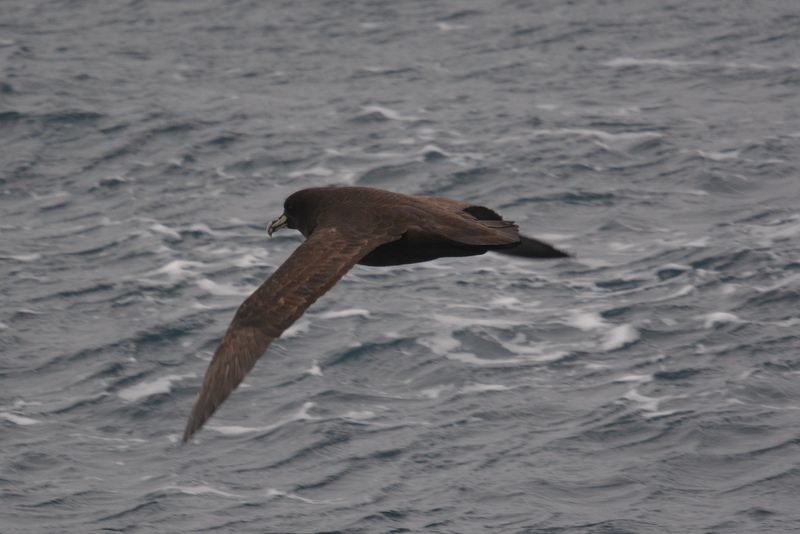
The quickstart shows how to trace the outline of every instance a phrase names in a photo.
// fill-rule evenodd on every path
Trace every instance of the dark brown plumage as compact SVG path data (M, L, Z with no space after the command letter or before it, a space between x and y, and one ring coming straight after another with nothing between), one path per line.
M556 258L569 256L550 245L519 234L517 225L510 221L505 221L491 209L441 197L411 196L376 189L359 187L305 189L292 194L285 202L283 215L267 227L269 234L286 227L299 230L307 239L238 309L208 368L183 436L184 443L203 425L225 399L239 384L271 342L298 319L313 302L326 292L356 263L373 266L385 266L421 262L447 256L466 256L482 254L490 250L529 258Z

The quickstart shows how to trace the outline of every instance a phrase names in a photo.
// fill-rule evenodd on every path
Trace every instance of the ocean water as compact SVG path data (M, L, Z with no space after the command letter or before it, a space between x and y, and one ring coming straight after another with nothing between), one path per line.
M309 533L800 533L800 243L800 10L794 2L651 0L352 2L10 0L0 3L0 430L0 533L164 532ZM296 231L267 236L263 226L281 213L283 199L297 189L324 185L359 185L461 199L495 208L531 234L576 254L569 260L533 262L491 254L391 268L356 267L278 340L202 431L185 447L179 440L206 366L236 308L302 241Z

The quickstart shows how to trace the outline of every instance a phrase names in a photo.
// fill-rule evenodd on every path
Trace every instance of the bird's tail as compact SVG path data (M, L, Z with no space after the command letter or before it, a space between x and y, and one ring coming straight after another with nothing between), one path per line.
M510 248L494 249L493 251L499 253L512 256L541 259L570 257L571 255L558 249L547 243L520 234L521 243Z

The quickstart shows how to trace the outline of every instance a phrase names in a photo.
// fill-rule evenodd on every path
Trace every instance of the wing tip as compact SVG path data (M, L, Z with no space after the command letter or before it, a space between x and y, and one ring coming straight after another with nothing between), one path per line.
M197 405L195 405L185 428L181 443L182 445L186 445L191 438L204 424L208 420L209 416L203 416L197 412Z
M549 244L539 240L522 235L520 235L520 243L516 246L508 248L493 250L496 252L506 255L536 259L547 259L570 258L575 256L571 253L565 252Z

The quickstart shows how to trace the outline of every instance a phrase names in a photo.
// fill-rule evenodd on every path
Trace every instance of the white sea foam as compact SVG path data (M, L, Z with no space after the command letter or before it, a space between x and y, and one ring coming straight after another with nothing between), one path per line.
M507 297L499 297L489 301L488 306L491 308L499 308L518 309L522 308L522 302L518 298L509 296Z
M673 69L682 69L702 67L708 68L763 71L768 71L778 69L790 69L794 70L800 67L796 64L792 63L773 65L762 63L746 63L705 61L697 60L678 60L658 58L642 58L620 57L600 63L601 65L614 68L620 68L642 66L651 66L668 68Z
M472 393L479 393L493 391L506 391L511 389L510 387L500 384L474 384L465 386L458 391L461 393L467 394Z
M150 229L155 232L163 234L177 240L181 239L180 233L160 223L156 223L151 226Z
M206 426L209 430L213 430L225 435L232 436L236 436L258 431L266 431L280 425L270 425L266 427L247 427L239 425L217 425L211 424Z
M365 410L357 411L347 411L342 417L343 419L347 419L355 421L359 421L372 419L376 416L375 412L369 410Z
M231 284L219 284L207 278L203 278L195 281L197 286L211 294L217 296L237 296L246 297L253 293L257 287L251 286L242 287Z
M568 353L561 351L554 351L550 353L544 353L538 356L529 355L524 357L514 358L495 358L489 359L481 358L472 353L460 352L448 353L446 356L448 359L482 367L498 367L528 365L533 365L563 359Z
M714 161L722 161L732 159L738 159L740 154L738 150L723 151L719 152L713 152L700 150L696 150L697 154L704 158Z
M18 425L23 426L28 426L38 424L41 422L31 418L10 413L6 412L0 412L0 418L4 419Z
M323 376L322 370L317 362L313 362L311 367L310 368L306 370L306 373L313 376Z
M9 258L22 262L34 262L39 260L43 256L39 253L33 253L29 254L10 255Z
M535 130L531 133L538 136L552 136L575 135L583 137L588 137L597 139L607 143L621 143L639 142L648 139L660 138L664 136L656 132L625 132L613 133L602 130L583 128L561 128L559 129L545 129Z
M308 415L308 411L316 404L312 402L306 402L298 411L272 424L260 427L248 427L237 425L218 425L212 424L207 426L208 429L218 432L224 435L234 436L254 432L268 432L292 422L304 420L313 420L318 418Z
M466 30L470 28L469 26L465 25L448 23L446 22L438 22L436 24L440 31L451 31Z
M241 498L241 495L234 494L213 488L213 487L205 485L195 486L183 486L173 485L162 488L165 489L173 489L189 495L200 495L211 494L226 497L237 498Z
M631 382L644 383L652 381L654 375L648 375L630 374L628 375L624 375L620 377L616 377L613 381L619 383Z
M452 389L448 386L436 386L438 387L427 388L419 391L420 395L426 398L433 399L438 399L443 391L446 391Z
M663 398L647 397L639 393L635 388L627 392L623 397L624 399L638 403L641 409L649 411L657 411L659 403Z
M576 312L567 322L567 324L584 331L588 331L596 329L606 328L608 324L601 316L598 312L583 312L585 313Z
M767 286L754 286L755 291L764 292L772 291L778 289L787 285L797 285L800 281L800 273L795 273L785 277L774 284Z
M600 63L604 66L618 68L623 67L642 66L657 66L673 68L683 68L696 66L702 64L702 62L694 61L681 61L668 59L652 58L647 58L643 59L628 57L620 57Z
M197 376L193 374L185 375L170 375L147 382L142 382L130 387L118 391L117 395L123 399L130 402L135 401L141 398L157 394L169 393L173 382Z
M784 220L772 222L772 225L764 227L759 227L754 233L762 235L768 238L770 243L777 240L788 239L794 239L800 232L800 220L796 217L791 217Z
M363 107L363 112L367 114L376 113L380 114L386 118L391 120L404 121L416 121L421 120L417 117L411 116L404 116L397 112L388 108L380 106L373 105Z
M623 395L623 399L633 402L638 404L637 408L649 413L643 414L644 417L651 418L661 417L673 414L678 410L659 410L660 405L666 401L676 399L685 398L685 395L676 396L650 397L641 394L635 388Z
M658 299L655 299L651 302L661 302L678 298L685 296L692 293L695 289L695 287L691 285L684 285L676 291Z
M311 168L302 170L294 171L287 174L287 176L291 178L295 178L305 176L312 176L325 177L333 175L334 171L330 169L320 166L316 166Z
M527 322L523 321L507 319L485 318L478 318L462 317L440 314L434 314L433 318L441 323L459 328L471 326L479 326L500 327L498 328L527 324Z
M436 333L436 335L417 339L416 342L431 350L435 354L441 356L446 356L459 347L462 344L450 334L443 332Z
M546 343L524 344L526 345L505 341L498 341L503 348L510 352L525 357L524 360L531 360L540 362L553 361L563 358L567 354L563 351L554 349L550 344Z
M263 255L248 253L246 253L228 260L230 264L238 268L247 269L251 267L264 265L264 257L268 254L264 253Z
M282 333L280 337L286 339L295 337L300 336L306 333L310 330L311 323L309 319L301 318L291 326Z
M431 153L437 153L441 154L445 156L451 156L451 154L440 147L436 145L432 144L428 144L418 151L421 155L425 155Z
M519 364L522 360L518 358L496 359L488 360L480 358L473 353L463 352L453 352L445 355L448 359L474 365L485 366L501 366Z
M726 312L715 312L700 316L700 318L705 320L704 325L704 329L710 329L718 325L730 323L739 323L743 321L740 318L733 314Z
M202 263L194 261L179 260L175 260L170 262L162 267L147 273L143 276L167 275L169 279L174 281L187 279L196 275L191 269L203 267Z
M316 316L323 320L343 318L355 316L370 317L370 312L365 309L355 308L350 309L342 310L337 311L325 312L319 314Z
M309 504L336 504L344 502L342 499L325 500L315 501L290 492L285 492L272 488L271 488L266 491L266 497L284 497Z
M624 324L616 327L607 332L601 343L601 348L606 351L613 351L624 347L634 342L640 338L640 333L636 328L629 324Z

